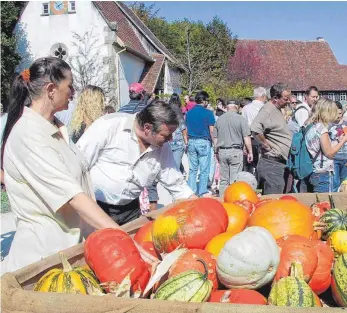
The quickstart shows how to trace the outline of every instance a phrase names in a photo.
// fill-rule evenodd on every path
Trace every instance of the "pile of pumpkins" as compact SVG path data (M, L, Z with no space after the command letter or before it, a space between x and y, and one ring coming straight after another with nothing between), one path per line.
M223 202L210 198L204 198L177 202L155 220L146 224L138 230L133 239L121 230L111 229L98 230L89 236L84 245L84 256L88 266L72 268L63 257L64 270L54 269L44 275L35 286L35 291L52 291L88 294L100 294L110 292L110 288L101 288L97 280L104 286L113 282L124 287L124 282L127 277L130 294L155 299L194 302L216 302L301 307L313 307L322 306L319 296L330 288L333 298L338 306L347 307L347 211L334 208L327 202L317 202L309 208L290 196L284 196L278 199L260 199L249 185L243 182L236 182L229 186L225 192ZM137 246L140 246L159 261L155 264L147 262L141 255ZM71 279L60 279L56 276L71 274Z

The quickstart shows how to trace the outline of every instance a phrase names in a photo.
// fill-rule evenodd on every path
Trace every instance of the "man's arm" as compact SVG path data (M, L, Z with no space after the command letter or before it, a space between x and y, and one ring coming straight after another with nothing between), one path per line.
M245 138L244 136L244 142L246 147L247 153L247 159L248 163L254 162L253 161L253 153L251 141L251 137L250 136L246 136Z
M264 135L266 127L268 124L270 120L270 115L264 110L260 110L260 111L256 117L253 121L251 125L251 129L252 135L261 145L262 149L266 151L270 151L271 147Z

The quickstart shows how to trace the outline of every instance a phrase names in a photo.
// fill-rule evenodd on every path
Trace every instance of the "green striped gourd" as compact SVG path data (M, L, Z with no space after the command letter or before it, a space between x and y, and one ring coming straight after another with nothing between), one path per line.
M55 268L49 271L41 277L34 287L34 291L47 292L55 292L75 294L98 294L103 293L102 289L99 285L99 283L94 274L91 270L83 267L72 267L67 260L64 254L60 253L63 269Z
M333 272L331 286L332 294L335 301L339 306L343 307L347 307L347 253L340 255L335 262Z
M160 286L155 295L154 299L168 300L172 300L186 302L203 302L208 300L212 291L213 284L208 278L208 269L206 264L203 260L199 259L197 260L203 263L205 269L205 273L203 275L201 272L194 270L190 270L177 275L169 279Z
M326 229L324 230L322 238L326 241L330 235L334 232L338 230L347 230L347 212L340 209L336 209L331 209L327 211L321 216L320 221L326 224Z
M320 306L320 302L318 297L316 297L314 293L307 283L303 280L303 272L302 267L300 263L293 263L291 267L291 276L285 277L274 283L271 289L268 301L269 305L281 306L300 307L313 307Z

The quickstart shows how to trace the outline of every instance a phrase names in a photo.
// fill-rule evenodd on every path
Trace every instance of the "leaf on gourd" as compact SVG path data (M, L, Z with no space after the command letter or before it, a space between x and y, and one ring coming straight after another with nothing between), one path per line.
M95 287L88 281L86 289L88 295L101 296L105 296L106 294L100 291L101 290Z
M103 288L107 288L109 291L109 293L117 297L126 298L130 298L131 296L130 291L131 293L131 281L130 276L135 269L132 269L120 284L114 281L108 282L106 282L99 285L103 287Z
M146 296L148 292L152 289L155 284L160 281L161 278L168 272L170 268L181 255L187 251L187 249L179 249L163 256L163 260L162 261L157 263L154 270L152 271L152 275L144 291L143 295Z

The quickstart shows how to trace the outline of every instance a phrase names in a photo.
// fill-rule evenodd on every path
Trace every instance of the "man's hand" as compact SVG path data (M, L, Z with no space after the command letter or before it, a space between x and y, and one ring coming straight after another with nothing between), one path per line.
M249 153L251 154L247 154L247 161L248 163L252 163L253 161L253 154Z
M267 152L271 151L271 148L269 144L268 143L264 144L266 143L263 143L262 142L261 147L263 151Z

